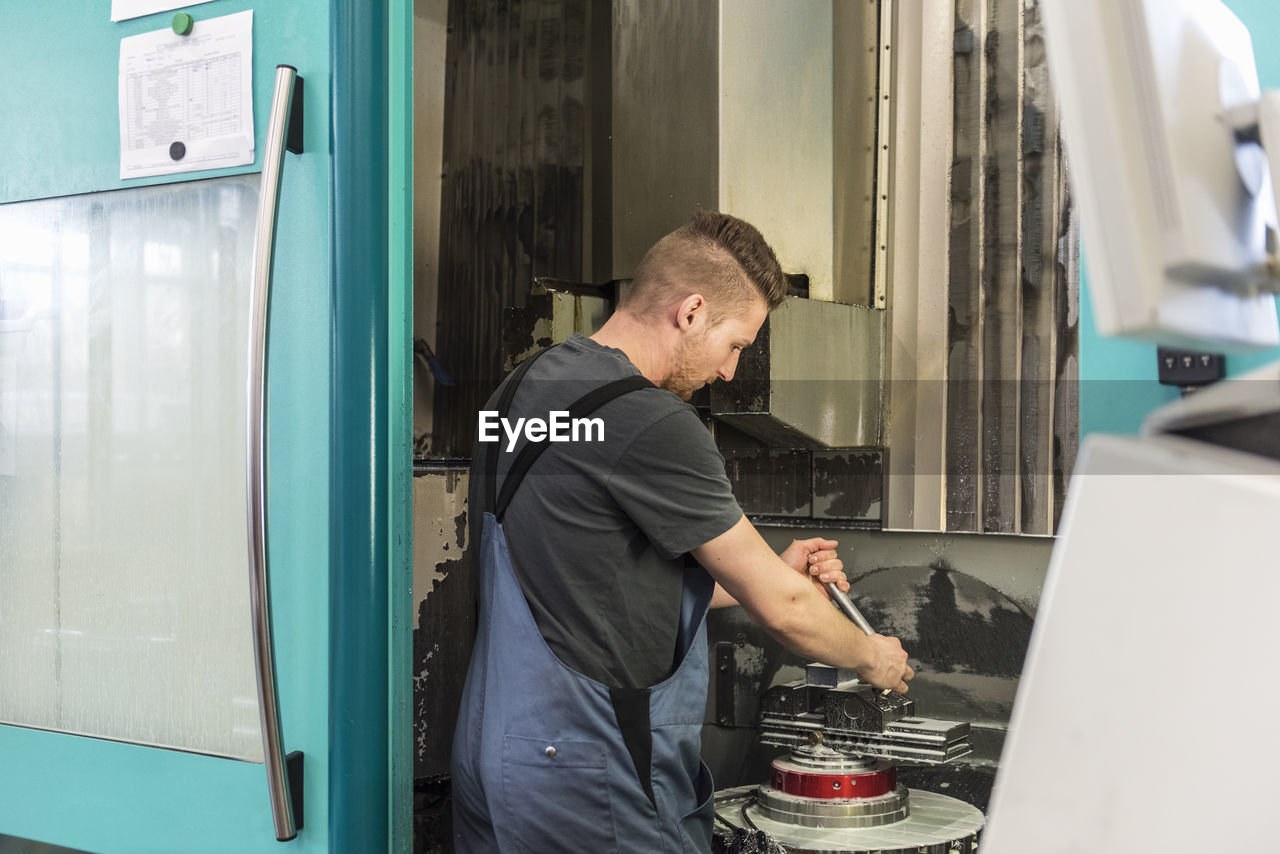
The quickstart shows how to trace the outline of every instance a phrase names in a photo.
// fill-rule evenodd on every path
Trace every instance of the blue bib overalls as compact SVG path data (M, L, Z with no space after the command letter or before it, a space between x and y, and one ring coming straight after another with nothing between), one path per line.
M488 852L660 852L702 854L710 851L713 813L711 775L699 756L708 675L705 617L715 583L700 566L686 569L673 671L664 681L645 689L614 689L568 668L550 651L535 622L513 568L500 518L522 477L546 443L528 447L512 467L496 503L490 486L478 552L480 601L479 625L453 744L454 841L457 854ZM638 377L604 386L569 409L581 414L624 392L650 384ZM498 408L504 418L521 375L510 381ZM496 455L490 455L490 478L496 474Z

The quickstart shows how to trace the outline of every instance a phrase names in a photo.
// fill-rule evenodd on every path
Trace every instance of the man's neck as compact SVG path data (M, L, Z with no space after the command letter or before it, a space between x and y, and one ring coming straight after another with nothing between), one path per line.
M590 337L596 343L621 350L645 378L658 385L665 381L671 369L670 360L671 344L663 340L663 332L625 312L615 312L597 332Z

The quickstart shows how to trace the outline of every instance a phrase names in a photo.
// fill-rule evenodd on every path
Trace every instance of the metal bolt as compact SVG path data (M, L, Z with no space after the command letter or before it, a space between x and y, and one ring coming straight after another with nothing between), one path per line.
M557 753L556 747L552 746L547 746L544 751L547 757L555 757Z
M833 781L833 789L838 790L841 788L841 782L837 780L838 781Z

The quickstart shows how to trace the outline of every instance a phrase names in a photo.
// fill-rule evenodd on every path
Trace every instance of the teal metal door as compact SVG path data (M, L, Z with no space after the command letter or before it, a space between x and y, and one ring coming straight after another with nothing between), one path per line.
M252 9L253 165L121 180L118 76L121 38L170 28L174 10L111 23L107 2L14 0L0 8L0 727L0 851L7 836L92 852L404 851L408 848L407 639L411 417L408 369L409 194L407 153L410 11L406 2L365 3L217 0L183 8L196 24ZM293 66L302 80L302 153L283 155L265 342L265 589L275 697L259 693L263 630L254 620L251 470L254 270L265 253L254 241L269 178L268 127L278 65ZM278 733L281 753L302 754L270 787L273 747L266 731ZM271 705L279 712L274 729L261 714Z

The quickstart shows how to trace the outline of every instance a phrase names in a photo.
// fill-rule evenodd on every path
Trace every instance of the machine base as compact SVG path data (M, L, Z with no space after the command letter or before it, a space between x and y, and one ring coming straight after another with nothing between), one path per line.
M762 831L786 851L795 854L863 854L870 851L879 854L974 854L977 850L977 838L985 820L981 811L965 802L943 795L921 790L906 790L910 805L910 814L899 821L874 827L813 827L772 819L762 810L759 801L761 790L757 785L717 791L715 798L717 834L731 835L736 831Z

